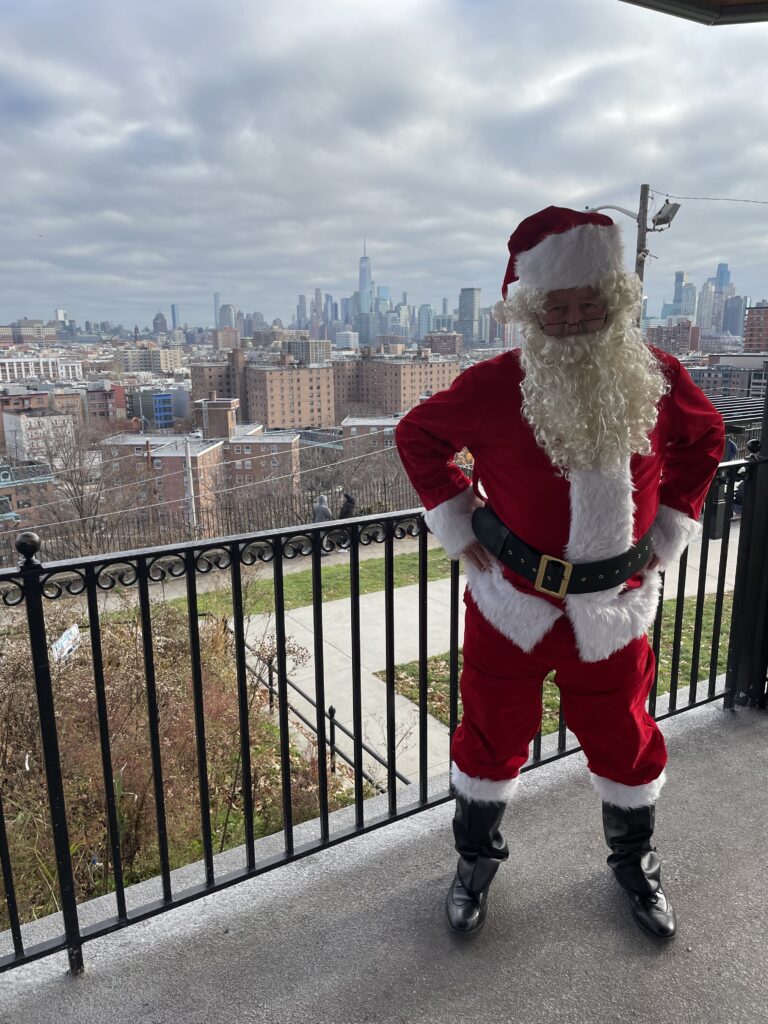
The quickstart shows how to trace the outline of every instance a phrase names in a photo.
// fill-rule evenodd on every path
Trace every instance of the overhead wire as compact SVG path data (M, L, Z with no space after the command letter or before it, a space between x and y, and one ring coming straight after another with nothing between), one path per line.
M230 459L214 468L224 468L232 466L233 462L248 460L256 462L289 454L288 452L270 452L259 455L240 456L240 459ZM114 485L103 489L99 492L99 496L116 491L132 487L144 486L147 482L146 478L141 478ZM38 509L51 507L76 500L74 496L60 498L49 502L41 502L27 507L23 510L27 514ZM165 479L188 473L187 466L152 476L151 481L155 486ZM107 466L111 467L115 463L127 458L134 459L145 459L152 456L152 449L142 453L136 452L109 460ZM382 428L362 435L355 439L361 440L384 433L388 428ZM322 442L306 444L302 448L326 447ZM251 441L241 440L239 444L244 445L255 443ZM267 481L251 481L247 486ZM159 451L163 446L158 444L154 450ZM304 472L318 471L314 470L298 471L298 475ZM178 456L183 457L185 452L181 451ZM25 480L25 484L35 481ZM176 435L177 439L185 435ZM224 493L218 489L216 493ZM273 476L272 480L279 479ZM254 435L257 437L265 435ZM317 467L321 469L326 467Z
M302 470L296 472L258 481L251 482L217 490L219 495L267 484L273 485L281 480L294 479L307 473L313 473L347 463L393 451L393 448L381 448L371 452L366 452L345 459L337 460L321 467ZM163 501L136 506L128 510L124 509L105 513L99 513L89 516L79 517L26 527L27 530L41 530L50 527L58 527L91 520L106 518L117 515L124 515L128 512L138 512L167 506L168 501Z

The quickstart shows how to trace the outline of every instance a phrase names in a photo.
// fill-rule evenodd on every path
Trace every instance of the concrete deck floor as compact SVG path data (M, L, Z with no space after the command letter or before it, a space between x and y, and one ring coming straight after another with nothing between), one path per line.
M631 921L624 896L605 867L598 800L589 785L580 753L526 774L517 802L504 819L512 856L494 884L488 921L482 933L470 941L448 932L442 902L454 866L448 803L115 934L85 944L86 974L70 978L63 953L0 976L1 1024L94 1024L232 1022L339 1024L493 1021L598 1024L635 1021L659 1024L763 1024L768 1018L768 896L765 869L768 846L768 715L755 709L724 713L718 702L663 722L670 750L669 782L659 804L656 840L664 863L664 880L679 912L678 939L664 945L644 935Z

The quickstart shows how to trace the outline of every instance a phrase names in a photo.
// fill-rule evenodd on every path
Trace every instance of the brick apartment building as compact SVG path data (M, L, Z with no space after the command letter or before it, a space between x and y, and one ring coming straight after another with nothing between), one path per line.
M102 442L106 458L117 460L114 464L125 483L139 483L143 489L141 497L146 504L162 506L163 511L170 513L191 512L189 488L193 490L195 510L198 515L214 508L221 485L221 471L223 460L223 441L203 439L186 435L141 435L126 434L111 436ZM187 443L189 447L189 460L187 456Z
M233 349L225 359L191 364L193 397L195 401L214 398L240 399L240 417L243 422L259 422L269 429L293 430L330 428L350 414L390 415L407 411L418 403L423 396L449 387L460 371L458 356L375 356L369 355L322 364L269 366L246 363L242 349Z
M744 325L744 353L768 353L768 304L747 307Z
M425 334L420 344L421 348L430 349L434 355L456 356L461 355L463 343L463 335L457 332L441 331L436 331Z
M6 443L3 413L19 413L47 409L49 404L49 397L47 393L34 391L20 393L0 394L0 453L6 451Z
M269 367L252 365L246 367L246 403L250 421L262 423L270 429L293 430L308 428L326 428L337 424L334 397L333 367L329 364L301 366L293 364L288 366Z

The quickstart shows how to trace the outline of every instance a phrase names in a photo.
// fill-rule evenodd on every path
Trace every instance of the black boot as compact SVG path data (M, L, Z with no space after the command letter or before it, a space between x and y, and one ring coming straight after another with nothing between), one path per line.
M611 850L608 861L622 887L630 894L632 913L639 926L645 931L659 938L672 938L676 932L675 913L660 884L660 859L651 844L655 820L655 806L648 806L630 809L623 809L608 803L603 803L603 823L606 840Z
M455 930L467 934L475 933L482 927L487 913L488 890L500 863L509 856L508 847L498 830L507 804L470 802L461 796L457 796L453 827L457 851L460 855L456 874L446 898L446 910L450 926Z

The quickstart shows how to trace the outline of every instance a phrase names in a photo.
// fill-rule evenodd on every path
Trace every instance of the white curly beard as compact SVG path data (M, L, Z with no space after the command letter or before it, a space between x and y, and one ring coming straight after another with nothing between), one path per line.
M651 450L648 435L656 422L658 402L670 387L659 365L629 316L620 313L601 331L583 335L554 338L544 334L534 316L525 320L521 360L525 375L521 386L523 394L523 415L532 426L537 440L555 465L565 471L591 469L614 475L623 473L627 457L634 453L648 454Z

